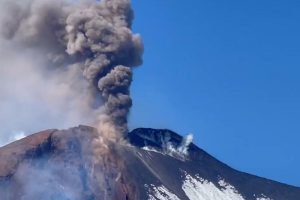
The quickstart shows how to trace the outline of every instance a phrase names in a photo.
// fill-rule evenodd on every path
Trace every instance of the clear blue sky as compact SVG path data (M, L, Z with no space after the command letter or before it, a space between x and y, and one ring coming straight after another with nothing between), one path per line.
M257 0L247 1L233 0L229 1L201 0L182 1L166 0L154 0L148 1L132 0L136 18L134 24L134 30L143 36L145 46L144 65L135 70L132 92L134 103L130 118L130 128L141 127L168 128L176 131L181 134L193 133L195 137L195 143L214 156L233 167L240 170L279 181L300 186L300 31L300 0Z

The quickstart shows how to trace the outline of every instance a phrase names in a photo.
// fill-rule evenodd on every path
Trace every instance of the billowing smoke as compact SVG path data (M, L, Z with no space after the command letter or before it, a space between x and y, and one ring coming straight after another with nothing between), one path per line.
M40 87L47 84L56 84L49 95L48 86L44 86L44 93L50 97L60 96L64 103L62 113L67 109L71 112L69 117L80 116L73 122L92 120L93 125L97 126L102 133L113 139L118 139L127 133L127 118L132 102L129 89L132 79L132 68L141 64L142 60L143 47L140 36L132 33L131 29L133 14L129 0L103 0L99 1L93 0L78 1L64 0L24 0L20 1L0 0L1 14L1 32L3 37L16 54L30 54L28 61L35 63L23 75L39 74L42 81ZM23 71L15 66L10 66L14 72ZM6 75L1 73L1 77ZM10 60L9 64L14 63ZM53 103L49 100L49 104Z

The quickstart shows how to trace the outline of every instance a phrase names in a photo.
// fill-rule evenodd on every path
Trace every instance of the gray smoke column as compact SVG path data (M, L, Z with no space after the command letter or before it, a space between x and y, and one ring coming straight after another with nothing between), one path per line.
M131 8L130 0L109 0L95 1L89 0L83 1L51 0L23 0L18 2L9 0L0 0L3 13L1 15L1 30L3 36L22 48L27 49L36 49L44 54L49 61L46 67L52 73L58 73L70 71L74 68L80 69L82 76L88 83L88 87L89 93L86 98L89 104L98 114L98 119L94 120L101 133L108 135L109 138L114 139L122 138L123 135L127 133L127 118L132 102L129 89L132 81L132 68L142 63L143 45L140 36L132 33L131 28L133 17L133 12Z

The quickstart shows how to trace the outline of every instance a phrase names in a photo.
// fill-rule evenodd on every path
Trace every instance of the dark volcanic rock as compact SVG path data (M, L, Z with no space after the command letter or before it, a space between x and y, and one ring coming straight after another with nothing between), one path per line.
M256 199L253 195L257 196L263 194L271 199L278 200L300 200L300 188L295 187L245 173L235 170L211 156L203 150L192 143L189 148L189 157L185 162L171 157L159 155L153 152L151 158L147 162L156 173L164 181L164 185L172 186L183 181L178 180L174 180L174 177L181 177L182 173L182 170L192 175L198 175L204 179L216 184L217 186L221 176L228 183L234 186L245 199ZM139 128L133 131L128 136L131 143L141 148L146 146L159 147L162 145L164 138L169 138L168 140L176 147L181 143L182 137L172 131L163 129L163 130ZM172 190L177 194L181 187L179 183L178 186Z
M124 200L147 200L151 191L147 189L150 185L163 186L182 200L189 199L182 187L186 174L193 176L197 175L219 187L218 182L221 176L228 183L236 188L243 198L248 200L257 199L253 196L263 194L274 200L300 200L300 189L287 185L237 171L217 160L192 143L189 148L189 156L178 157L165 153L164 149L167 141L176 149L182 143L182 137L170 130L137 129L128 134L128 140L133 145L125 144L116 144L109 142L101 144L107 150L105 154L93 155L93 143L99 136L94 128L83 126L67 130L49 130L38 133L0 148L0 200L96 200L109 199ZM145 150L145 147L154 149L153 151ZM99 162L94 162L96 157ZM157 197L153 199L161 199Z

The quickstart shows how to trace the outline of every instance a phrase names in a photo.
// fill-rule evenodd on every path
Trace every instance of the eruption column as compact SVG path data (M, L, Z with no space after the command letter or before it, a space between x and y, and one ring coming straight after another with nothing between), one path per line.
M141 64L141 57L143 50L142 42L138 35L133 35L130 28L133 17L133 13L128 0L106 0L99 3L86 4L85 6L79 6L72 12L68 16L66 20L66 33L64 37L67 49L66 52L70 55L74 55L84 61L83 68L83 74L90 84L98 89L104 102L104 108L99 117L99 129L110 135L115 135L118 133L126 134L127 130L127 116L132 103L129 93L129 89L132 79L132 74L131 67Z
M127 118L132 102L130 95L129 88L132 81L132 67L139 66L142 62L143 46L140 36L132 33L131 28L133 17L133 12L130 4L130 0L85 0L71 3L66 0L27 0L19 2L4 0L1 3L5 10L1 20L2 33L5 38L9 39L23 47L43 51L51 61L47 70L50 68L57 73L69 71L75 72L71 68L79 68L82 73L82 77L87 80L88 84L89 95L86 100L91 101L90 105L93 109L93 113L97 113L96 125L102 134L107 136L111 139L119 139L127 133Z

